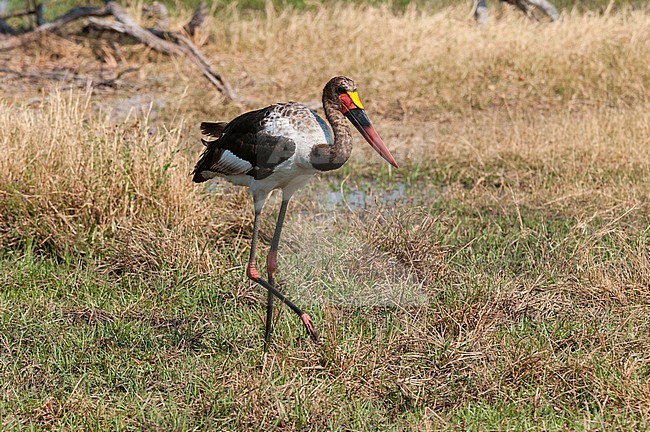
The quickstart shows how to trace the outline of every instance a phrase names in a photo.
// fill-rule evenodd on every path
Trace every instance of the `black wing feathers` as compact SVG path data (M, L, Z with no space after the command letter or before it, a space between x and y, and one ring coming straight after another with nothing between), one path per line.
M255 168L273 168L287 160L295 153L295 143L290 138L274 136L261 131L256 134L226 135L222 143L223 148L230 151L238 157L247 161Z
M296 145L292 139L286 137L272 135L265 131L267 127L265 119L278 106L270 106L262 109L245 113L234 119L223 128L223 123L202 122L201 127L204 134L219 138L216 140L208 143L208 147L197 164L194 173L194 181L197 181L197 176L202 181L201 171L208 170L218 162L224 150L228 150L237 157L248 162L252 165L252 169L246 173L259 180L271 175L275 167L289 159L295 152Z

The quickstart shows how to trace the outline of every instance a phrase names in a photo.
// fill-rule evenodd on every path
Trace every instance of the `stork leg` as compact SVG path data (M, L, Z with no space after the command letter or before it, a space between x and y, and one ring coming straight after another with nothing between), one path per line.
M283 198L279 212L274 234L267 257L267 269L268 281L271 286L275 287L275 272L277 268L277 253L283 224L289 200ZM274 296L270 290L267 297L267 310L265 334L265 344L268 345L270 341L270 337L272 329L273 301Z
M259 220L261 213L261 206L255 205L255 211L250 253L249 260L246 271L247 277L268 290L269 294L267 298L267 335L270 335L269 325L268 298L272 295L276 297L282 302L288 306L299 316L312 340L318 343L318 337L310 317L280 292L271 284L260 277L259 273L256 268L255 258L259 228ZM279 232L277 235L279 244ZM271 310L272 308L272 299L271 301ZM278 231L276 226L276 232Z

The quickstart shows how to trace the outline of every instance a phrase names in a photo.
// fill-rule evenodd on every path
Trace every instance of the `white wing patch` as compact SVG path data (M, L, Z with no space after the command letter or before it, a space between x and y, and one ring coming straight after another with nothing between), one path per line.
M243 174L252 169L252 164L238 157L228 150L224 150L218 162L211 167L212 170L220 174L229 175Z

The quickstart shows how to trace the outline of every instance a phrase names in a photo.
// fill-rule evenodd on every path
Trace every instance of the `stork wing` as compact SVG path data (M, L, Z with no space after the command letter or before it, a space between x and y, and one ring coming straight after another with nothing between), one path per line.
M194 182L204 181L219 174L224 175L247 174L259 180L270 175L275 167L289 159L295 152L296 145L292 139L272 133L269 116L279 105L273 105L262 109L245 113L236 118L226 125L217 140L209 142L204 141L206 148L194 170ZM207 134L211 134L221 128L213 123L203 122L202 129Z

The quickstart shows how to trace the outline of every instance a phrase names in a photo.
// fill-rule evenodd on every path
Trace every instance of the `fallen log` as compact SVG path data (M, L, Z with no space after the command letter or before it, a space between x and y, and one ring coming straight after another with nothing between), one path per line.
M81 18L90 17L107 16L112 14L108 4L103 7L76 7L65 14L54 20L37 27L34 29L0 39L0 50L7 50L20 47L36 39L45 32L52 32L72 22Z
M107 1L103 7L77 7L53 21L42 25L18 35L6 36L0 40L0 50L14 49L34 40L44 33L57 30L69 23L82 18L87 18L90 26L102 30L108 30L128 35L155 50L170 55L184 56L189 59L200 71L226 98L239 103L246 103L236 93L225 79L211 67L207 59L190 39L180 34L153 28L145 29L138 25L123 7L114 1ZM113 16L115 21L97 19L96 17L106 17ZM204 15L200 4L195 15Z

